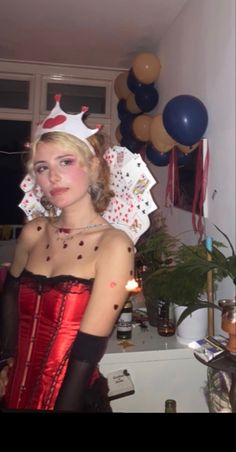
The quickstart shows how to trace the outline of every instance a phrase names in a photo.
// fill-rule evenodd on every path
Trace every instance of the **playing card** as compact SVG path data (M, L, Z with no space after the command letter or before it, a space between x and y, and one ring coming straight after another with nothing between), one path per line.
M23 199L19 205L19 206L24 212L30 221L31 220L38 216L48 216L48 214L41 204L32 193L26 193Z
M35 184L35 182L33 178L32 178L28 173L22 181L20 185L20 188L25 192L27 192L33 189Z

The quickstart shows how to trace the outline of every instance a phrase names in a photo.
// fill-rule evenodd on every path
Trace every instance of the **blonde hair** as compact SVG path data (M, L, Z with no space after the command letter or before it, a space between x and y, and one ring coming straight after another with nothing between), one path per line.
M93 148L96 155L93 155L87 144L73 135L62 132L50 132L45 134L44 134L33 142L30 149L29 159L26 165L28 172L34 176L33 163L37 148L39 143L51 143L59 145L66 151L73 152L77 155L79 163L81 167L85 166L90 169L91 169L94 157L98 159L97 172L91 171L91 179L92 181L90 191L91 198L96 212L103 213L107 207L111 199L114 195L113 191L110 188L110 169L104 157L105 150L103 146L103 140L102 135L98 134L92 136L87 139Z

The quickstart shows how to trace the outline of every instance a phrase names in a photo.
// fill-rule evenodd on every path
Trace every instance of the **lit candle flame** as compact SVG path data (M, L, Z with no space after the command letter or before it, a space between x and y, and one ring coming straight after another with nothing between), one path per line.
M126 287L125 285L126 290L131 291L135 291L136 288L137 290L138 285L137 281L134 279L130 280L129 280L126 285Z

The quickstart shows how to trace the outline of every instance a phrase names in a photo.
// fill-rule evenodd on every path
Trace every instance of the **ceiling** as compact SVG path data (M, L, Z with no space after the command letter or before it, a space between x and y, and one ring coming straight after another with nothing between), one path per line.
M60 64L91 66L114 68L129 68L135 55L145 52L157 53L158 42L180 12L187 0L97 0L91 1L83 0L15 0L1 0L0 27L0 59L36 61Z

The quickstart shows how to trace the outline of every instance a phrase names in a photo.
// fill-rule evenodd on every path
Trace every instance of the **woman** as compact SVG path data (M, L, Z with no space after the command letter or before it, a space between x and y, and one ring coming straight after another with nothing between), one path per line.
M25 224L17 244L14 258L7 276L1 302L1 339L2 359L7 358L8 362L1 372L0 390L7 408L25 410L86 411L111 411L107 402L107 389L101 397L102 401L94 400L93 395L99 396L99 388L103 388L104 379L99 373L97 365L104 353L108 338L127 297L126 283L132 278L134 257L133 243L125 232L114 228L102 216L113 194L109 187L109 170L94 130L89 129L81 122L81 115L68 115L59 108L60 97L56 96L56 106L37 131L37 139L33 143L28 164L28 170L44 194L44 205L50 213L48 217L38 217ZM52 215L55 208L60 210L60 216Z

